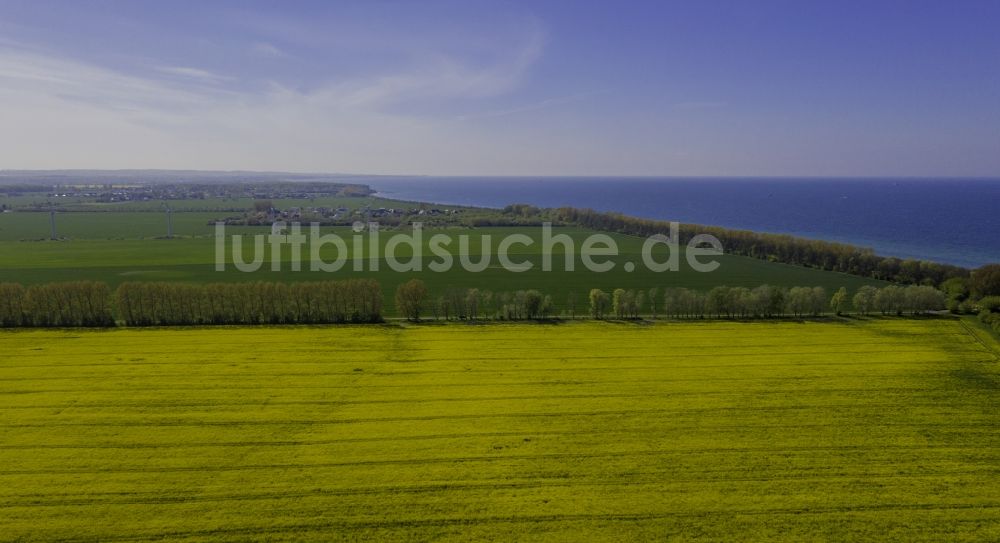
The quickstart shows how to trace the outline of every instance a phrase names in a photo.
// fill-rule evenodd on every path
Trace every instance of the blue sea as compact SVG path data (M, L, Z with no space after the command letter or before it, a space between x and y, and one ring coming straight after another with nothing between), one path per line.
M553 177L534 178L442 177L375 177L362 180L385 197L445 204L498 207L513 203L526 203L544 207L569 206L619 212L640 217L712 225L844 242L875 249L878 254L936 261L970 267L1000 261L1000 179L977 179L809 178L805 179L725 178L575 178Z

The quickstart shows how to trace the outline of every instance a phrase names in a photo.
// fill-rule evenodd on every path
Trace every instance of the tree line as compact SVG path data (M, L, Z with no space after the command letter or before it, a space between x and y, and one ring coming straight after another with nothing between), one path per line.
M580 312L594 319L638 319L644 316L675 318L728 318L733 319L818 316L827 313L844 314L852 304L856 313L866 315L879 313L885 315L919 314L945 309L945 293L927 285L889 286L881 288L862 286L852 297L843 286L831 295L822 287L794 287L790 288L762 285L755 288L718 286L706 292L686 288L616 289L610 292L595 288L590 290L586 299L579 303L574 293L570 293L561 315L573 319ZM547 318L555 312L551 297L533 289L498 293L476 288L461 289L451 288L435 299L421 280L413 279L397 287L395 300L397 310L401 316L413 321L426 317L449 320L526 320Z
M992 328L995 333L1000 334L1000 296L990 296L982 298L978 302L978 316L981 322Z
M303 282L290 284L270 282L195 284L160 282L126 282L113 291L105 283L86 281L41 284L27 287L14 283L0 283L0 327L91 327L116 326L116 319L128 326L297 324L367 323L382 321L382 290L374 279L350 279L338 281ZM755 288L719 286L705 292L685 288L590 290L587 299L579 300L571 292L561 315L576 319L579 313L597 319L638 319L645 316L676 318L760 318L817 316L829 312L842 314L850 304L856 314L913 315L946 308L946 293L925 285L862 287L850 297L845 287L830 295L821 287L777 287L764 284ZM415 321L425 317L449 320L533 320L554 317L555 305L551 296L534 289L499 292L475 288L451 288L432 298L422 280L414 279L400 285L395 292L396 309L401 316ZM981 297L982 320L993 327L1000 318L1000 296Z
M957 266L926 261L879 256L873 250L842 243L808 239L788 235L764 233L693 224L679 224L679 244L686 245L696 234L711 234L721 241L726 253L789 264L822 269L905 284L919 284L938 286L949 279L957 277L964 278L970 276L970 270ZM620 214L568 207L545 209L523 204L506 206L502 211L505 215L518 218L523 222L540 222L544 220L635 236L646 237L655 234L670 234L669 222L638 218Z
M40 284L28 287L15 283L0 283L0 324L4 327L36 326L41 327L98 327L113 326L115 322L110 305L111 292L107 284L91 281L68 282Z
M947 308L952 312L958 314L977 314L980 321L992 328L994 332L1000 334L1000 264L989 264L972 271L968 278L953 278L944 282L941 287L947 298Z
M338 281L305 282L289 284L269 282L192 284L160 282L126 282L113 291L104 283L88 281L43 284L27 287L14 283L0 283L0 325L7 327L31 326L44 327L99 327L116 326L115 314L126 326L292 324L370 323L382 321L382 291L377 281L370 279L350 279Z
M598 289L590 290L590 316L600 319L610 314L620 319L637 318L642 314L680 319L687 318L728 318L733 319L818 316L827 313L844 314L851 302L855 312L864 315L879 313L886 315L920 314L945 309L945 294L931 286L919 285L902 286L891 285L881 288L862 286L850 299L847 289L841 286L831 297L823 287L798 287L786 288L763 285L754 288L718 286L705 293L687 288L665 288L661 294L657 287L647 291L617 289L610 295Z
M395 297L396 309L400 315L410 320L417 321L424 317L448 320L476 320L481 319L504 320L526 320L550 318L554 309L552 297L534 289L494 292L488 289L470 288L466 289L448 288L438 297L431 297L423 281L415 278L397 287Z
M302 282L289 284L272 282L193 284L132 282L123 284L116 290L115 299L119 315L128 326L219 324L326 324L382 322L382 294L380 284L372 279L348 279L337 281Z

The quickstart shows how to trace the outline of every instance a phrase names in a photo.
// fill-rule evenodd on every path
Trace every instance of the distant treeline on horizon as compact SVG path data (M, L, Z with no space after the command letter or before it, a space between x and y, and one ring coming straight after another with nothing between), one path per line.
M872 249L842 243L802 238L784 234L772 234L704 225L681 223L679 230L679 243L685 245L697 234L711 234L722 242L725 253L787 264L809 267L906 284L920 284L938 286L949 279L969 276L971 269L953 265L914 259L902 259L877 255ZM669 235L671 222L633 217L622 214L566 207L544 209L524 204L514 204L503 208L504 215L514 218L516 223L541 223L545 220L634 236L646 237L656 234Z

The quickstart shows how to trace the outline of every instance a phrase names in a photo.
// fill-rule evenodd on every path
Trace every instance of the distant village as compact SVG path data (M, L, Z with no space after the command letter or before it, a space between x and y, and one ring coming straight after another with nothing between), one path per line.
M67 198L92 200L99 203L110 203L140 201L225 199L252 198L256 200L273 199L311 199L323 197L362 197L371 195L373 191L367 185L316 182L310 183L274 183L260 184L238 183L212 184L79 184L55 185L46 193L47 197L55 199Z
M345 207L292 207L282 210L271 206L269 201L264 200L256 202L258 207L244 216L227 218L225 222L231 225L257 225L268 224L278 221L316 221L337 224L356 221L378 220L390 223L399 222L405 217L441 217L461 214L461 209L430 207L385 207L373 208L365 206L352 209Z
M427 220L450 221L464 210L432 204L409 203L371 198L375 193L368 185L319 181L294 182L278 181L256 182L182 182L162 183L140 182L88 183L84 179L72 183L34 184L13 184L0 187L0 196L16 197L34 195L37 199L10 206L5 203L0 206L0 213L11 211L66 212L94 203L118 204L123 203L150 203L155 210L165 209L168 213L179 211L212 211L232 214L211 220L211 225L220 221L230 225L270 225L277 221L317 222L326 225L344 225L359 221L378 221L389 226L411 221L418 217ZM212 201L216 204L188 206L182 202ZM151 206L140 206L139 209L149 210Z

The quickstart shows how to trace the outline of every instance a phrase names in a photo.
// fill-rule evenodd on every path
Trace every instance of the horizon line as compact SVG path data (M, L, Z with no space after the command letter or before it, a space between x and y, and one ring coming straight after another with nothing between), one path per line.
M403 173L368 173L344 172L269 170L167 168L74 168L28 169L1 168L0 176L23 174L62 173L178 173L227 174L231 175L250 174L345 177L408 178L453 178L504 179L546 178L555 179L581 178L598 179L616 178L631 179L763 179L786 180L804 179L825 180L841 179L846 180L873 180L882 179L905 180L1000 180L1000 174L992 175L967 175L945 174L911 175L900 174L881 175L779 174L721 174L717 175L651 174L496 174L469 173L453 174Z

